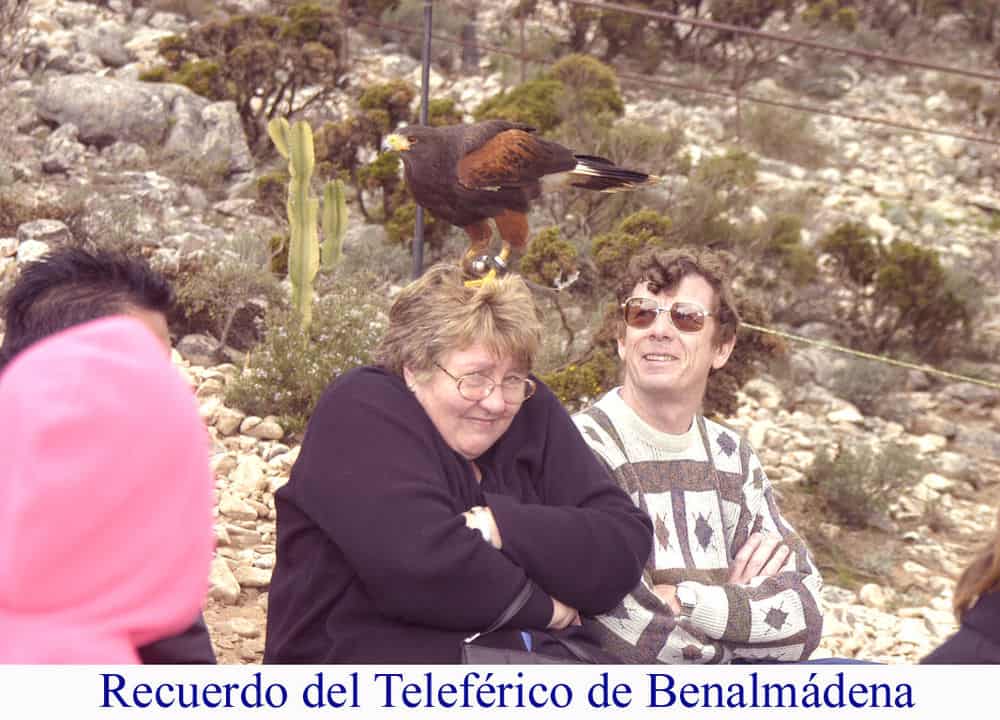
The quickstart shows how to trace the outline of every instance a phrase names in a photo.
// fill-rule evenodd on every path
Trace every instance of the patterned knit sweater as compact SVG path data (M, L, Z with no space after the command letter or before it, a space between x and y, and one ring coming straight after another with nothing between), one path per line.
M726 663L738 658L762 662L805 660L819 643L823 624L819 600L822 580L803 542L779 513L771 486L752 447L734 431L698 415L686 435L669 435L652 428L624 403L617 387L574 419L589 445L611 470L619 485L653 518L655 542L641 584L610 613L597 617L594 627L608 649L631 663ZM747 585L728 584L729 566L751 532L778 533L792 552L779 574L753 580ZM697 601L689 617L677 616L651 591L654 584L684 585L695 591Z

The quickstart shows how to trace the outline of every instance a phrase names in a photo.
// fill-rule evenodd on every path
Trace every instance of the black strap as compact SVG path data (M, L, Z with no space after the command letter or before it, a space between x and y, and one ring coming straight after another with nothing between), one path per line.
M470 643L481 635L493 632L501 628L509 622L527 603L532 593L533 588L531 580L526 580L525 583L518 593L492 624L488 628L465 639L465 643Z
M533 584L529 578L514 598L493 623L485 630L465 638L464 642L469 645L482 635L490 633L500 629L508 623L527 603L531 596L533 589ZM560 645L573 657L580 662L588 664L602 664L593 655L578 642L558 635L551 632L538 632L538 636L551 640Z

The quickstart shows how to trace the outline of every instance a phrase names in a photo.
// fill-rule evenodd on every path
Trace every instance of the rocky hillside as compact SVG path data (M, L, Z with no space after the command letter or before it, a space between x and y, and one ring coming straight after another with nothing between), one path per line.
M955 629L949 606L955 578L989 531L1000 503L1000 390L911 372L861 411L837 380L856 365L824 349L793 347L786 375L777 371L746 384L732 422L757 448L789 518L816 552L825 575L826 627L821 653L900 663L916 661ZM157 41L190 27L192 19L115 0L105 3L35 0L30 8L30 40L24 61L0 92L0 112L7 130L0 142L0 193L53 213L20 223L1 217L0 281L12 279L19 267L89 226L138 248L168 269L239 237L261 238L280 230L283 221L261 210L255 199L255 180L268 169L251 151L234 103L209 101L178 85L140 82L140 73L158 63ZM974 274L981 284L974 370L982 377L1000 377L1000 262L994 236L1000 224L999 152L996 146L819 116L813 120L817 140L832 149L820 165L763 155L754 192L763 200L744 221L767 222L766 197L810 198L812 212L802 240L808 244L845 219L865 223L888 242L903 239L937 249L948 264ZM242 352L221 365L214 350L218 338L176 337L174 361L191 382L212 438L217 491L216 552L206 614L222 662L259 662L262 656L268 584L275 559L274 491L284 483L299 451L294 437L274 417L252 417L223 401L227 385L241 373ZM797 57L782 72L805 74L823 86L828 110L882 116L906 125L961 127L968 135L985 133L954 96L941 73L903 68L858 68L853 62ZM817 456L832 447L905 447L918 469L915 481L857 527L828 511L813 477ZM733 140L734 107L708 98L625 86L625 117L663 129L683 127L685 150L695 164ZM419 82L419 65L397 45L381 45L354 31L350 33L352 64L343 89L322 112L339 119L353 108L351 90L370 82L398 78ZM481 74L465 75L436 68L430 83L435 97L451 97L465 114L512 82L484 58ZM360 257L385 239L385 230L354 215L345 254ZM785 79L768 77L745 89L748 95L801 101ZM486 31L504 23L508 2L493 5L478 18ZM947 56L981 66L979 56L963 56L956 36ZM823 322L790 329L825 338ZM264 0L243 0L243 6L266 6ZM949 43L947 18L939 36Z

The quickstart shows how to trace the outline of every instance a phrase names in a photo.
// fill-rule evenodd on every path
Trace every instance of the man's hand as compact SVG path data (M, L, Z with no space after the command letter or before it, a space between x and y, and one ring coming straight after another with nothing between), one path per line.
M666 606L670 608L675 615L680 615L682 609L676 595L677 586L669 584L659 584L653 586L653 591L657 596Z
M572 625L581 625L582 623L577 610L552 597L553 609L553 615L546 629L555 629L560 630Z
M757 532L750 535L745 543L737 553L730 571L728 582L736 584L747 584L755 577L770 577L776 575L784 565L788 558L791 551L783 542L780 536L774 534Z

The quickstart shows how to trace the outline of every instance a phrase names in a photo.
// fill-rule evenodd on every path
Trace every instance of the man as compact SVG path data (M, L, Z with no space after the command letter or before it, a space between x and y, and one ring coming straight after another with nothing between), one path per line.
M116 314L132 315L147 325L169 351L170 341L166 317L174 301L174 294L168 282L141 260L105 251L90 252L81 248L67 247L49 253L40 259L23 267L17 280L3 300L5 333L0 352L0 369L28 346L54 333L88 321Z
M679 249L650 251L633 259L617 293L623 309L617 344L624 371L624 382L574 418L587 441L635 502L649 513L654 524L654 547L641 583L613 612L597 618L596 626L609 650L634 663L708 663L805 660L819 643L822 625L819 597L822 581L803 543L779 513L770 484L753 449L735 432L702 416L700 410L710 373L724 366L734 348L739 320L721 258L706 250Z
M34 343L57 332L98 318L120 314L131 315L145 324L163 344L165 353L169 353L170 345L167 316L174 302L174 293L167 280L140 259L106 251L91 252L80 248L66 247L51 252L40 259L23 267L14 285L2 300L5 333L0 350L0 372L18 354ZM194 624L185 632L139 648L140 659L147 664L216 663L205 621L200 615Z

